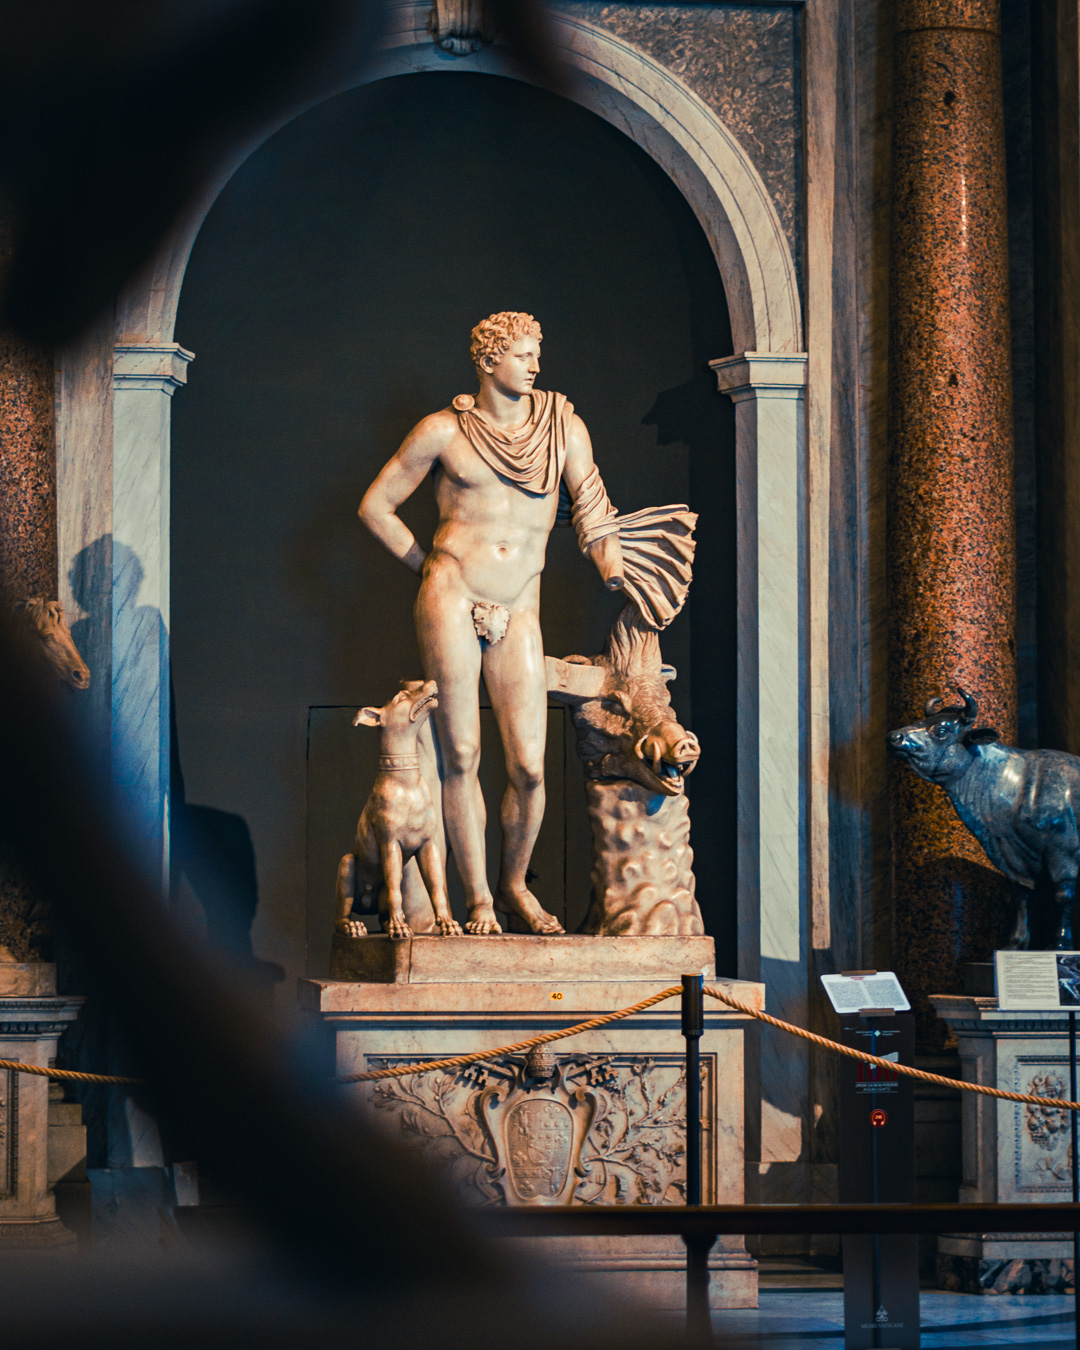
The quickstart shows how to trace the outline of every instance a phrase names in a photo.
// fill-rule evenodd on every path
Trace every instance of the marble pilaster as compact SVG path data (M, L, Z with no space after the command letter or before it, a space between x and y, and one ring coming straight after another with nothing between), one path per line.
M1015 536L1006 198L999 0L899 0L896 11L890 303L890 466L888 494L890 721L895 728L921 717L926 698L967 686L980 704L980 720L1013 741L1016 733ZM960 991L964 961L985 960L994 945L1003 885L939 789L895 765L891 783L896 968L917 1012L921 1048L940 1046L946 1028L930 1012L927 994Z
M126 343L115 348L113 414L112 571L112 747L113 781L124 808L159 875L167 887L170 730L169 719L169 675L170 403L172 392L186 381L186 367L194 356L175 343Z
M802 569L801 484L804 465L806 355L747 352L710 363L720 387L736 404L737 435L738 701L738 811L739 975L767 983L771 1010L784 1019L806 1026L809 1016L806 965L808 956L804 858L806 822L802 765L805 752ZM761 1161L765 1167L804 1160L808 1141L808 1058L805 1051L767 1030L762 1033L760 1074L762 1086Z

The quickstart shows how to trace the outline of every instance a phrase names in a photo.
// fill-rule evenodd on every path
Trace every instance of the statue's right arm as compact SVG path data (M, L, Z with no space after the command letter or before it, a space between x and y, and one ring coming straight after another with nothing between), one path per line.
M397 558L417 574L421 572L426 555L409 528L396 513L398 509L425 479L440 456L446 436L443 416L435 414L420 422L409 434L395 455L383 468L364 496L358 511L359 517L375 537Z

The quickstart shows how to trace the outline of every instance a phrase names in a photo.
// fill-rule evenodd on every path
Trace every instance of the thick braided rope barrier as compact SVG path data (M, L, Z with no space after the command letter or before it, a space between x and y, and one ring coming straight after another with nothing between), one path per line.
M673 986L625 1009L597 1017L571 1027L541 1034L514 1044L485 1051L411 1065L405 1065L339 1077L336 1082L347 1084L406 1076L430 1070L463 1067L469 1064L492 1059L507 1054L519 1052L609 1024L644 1010L681 992L681 986Z
M714 988L706 986L702 992L734 1010L841 1055L874 1065L892 1073L951 1088L1014 1102L1080 1112L1080 1102L1012 1092L954 1079L914 1068L846 1046L762 1012ZM534 1048L630 1017L682 992L681 986L672 986L624 1009L596 1017L570 1027L543 1033L519 1042L485 1051L341 1076L336 1081L343 1085L401 1077L434 1070L457 1068ZM65 1081L114 1085L141 1085L146 1079L41 1067L14 1060L0 1059L0 1069Z
M722 1003L749 1016L840 1054L883 1068L893 1073L948 1087L1019 1103L1047 1106L1080 1112L1080 1102L1016 1093L953 1079L911 1067L843 1045L752 1008L713 988L705 987L704 992Z
M138 1085L145 1084L147 1080L139 1078L88 1073L77 1071L50 1068L29 1064L18 1060L0 1059L0 1071L5 1070L63 1081L116 1085Z

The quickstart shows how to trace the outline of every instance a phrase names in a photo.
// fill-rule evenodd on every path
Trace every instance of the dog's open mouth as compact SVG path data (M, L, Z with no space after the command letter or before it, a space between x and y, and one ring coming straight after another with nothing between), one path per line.
M421 699L413 705L410 714L410 722L414 722L430 707L437 707L438 692L436 691Z

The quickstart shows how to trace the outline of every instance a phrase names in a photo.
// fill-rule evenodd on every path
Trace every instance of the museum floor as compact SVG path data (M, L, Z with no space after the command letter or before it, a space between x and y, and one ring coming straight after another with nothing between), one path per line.
M924 1290L921 1296L923 1350L951 1350L955 1347L998 1347L1034 1344L1049 1350L1074 1350L1072 1297L1067 1295L985 1297ZM779 1345L789 1350L843 1350L843 1296L840 1290L815 1291L762 1289L758 1310L733 1310L713 1314L716 1343L725 1350L744 1350L761 1345Z
M793 1262L789 1265L769 1260L762 1262L760 1304L757 1310L730 1310L713 1314L717 1346L727 1350L748 1350L752 1347L778 1345L787 1350L842 1350L844 1342L842 1276ZM1073 1303L1072 1295L1008 1296L989 1297L923 1289L920 1296L923 1350L953 1350L960 1347L1004 1347L1027 1343L1048 1350L1074 1350Z

